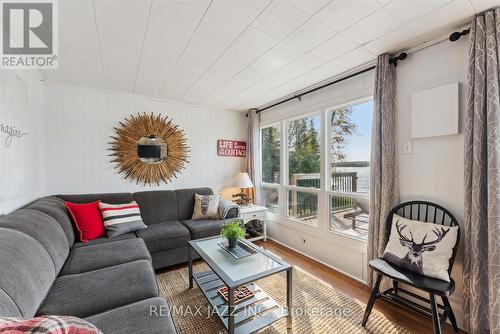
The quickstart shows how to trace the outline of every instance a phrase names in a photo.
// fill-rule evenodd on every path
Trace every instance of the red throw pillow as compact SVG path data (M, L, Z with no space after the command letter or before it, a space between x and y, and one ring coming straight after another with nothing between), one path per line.
M80 242L87 242L105 235L105 229L99 206L100 201L89 203L79 204L68 202L64 202L69 211L75 225L80 234Z

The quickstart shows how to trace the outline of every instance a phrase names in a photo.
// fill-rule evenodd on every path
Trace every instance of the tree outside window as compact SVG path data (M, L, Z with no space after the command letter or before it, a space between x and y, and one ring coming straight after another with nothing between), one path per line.
M261 130L261 143L262 175L262 181L265 183L280 184L280 130L279 126L270 126Z

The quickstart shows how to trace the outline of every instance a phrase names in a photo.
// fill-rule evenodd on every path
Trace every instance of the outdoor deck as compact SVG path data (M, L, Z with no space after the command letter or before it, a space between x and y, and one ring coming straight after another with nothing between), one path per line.
M347 235L365 239L367 239L368 235L368 214L363 213L356 216L357 220L355 229L352 228L352 218L349 218L349 214L356 212L352 207L347 209L343 209L332 212L332 218L330 224L331 229L342 233Z
M368 239L368 214L361 214L357 215L356 227L354 230L352 227L352 219L348 216L356 211L352 208L345 209L337 210L332 212L332 218L330 224L330 229L348 236L364 239ZM318 220L317 216L311 216L313 217L303 218L302 221L307 224L316 225L318 224Z

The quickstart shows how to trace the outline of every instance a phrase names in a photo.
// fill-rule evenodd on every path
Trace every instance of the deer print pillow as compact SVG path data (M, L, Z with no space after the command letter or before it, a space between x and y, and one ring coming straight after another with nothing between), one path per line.
M195 194L195 203L193 213L192 220L202 220L219 219L218 210L219 203L220 199L220 195L201 195Z
M449 261L452 255L452 251L457 241L458 227L453 227L445 226L407 219L394 214L391 233L383 255L383 259L390 263L410 270L426 276L443 280L449 282L450 278L448 273Z

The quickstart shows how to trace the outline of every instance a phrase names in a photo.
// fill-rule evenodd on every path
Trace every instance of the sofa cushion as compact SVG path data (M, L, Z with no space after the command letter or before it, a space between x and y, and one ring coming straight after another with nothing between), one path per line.
M85 318L106 334L121 334L125 333L144 334L173 334L177 333L170 315L168 305L164 299L158 297L148 299L124 306Z
M12 229L0 228L0 266L1 270L0 279L0 315L4 316L25 317L29 318L34 316L36 311L50 288L55 278L55 272L52 260L45 249L34 239L26 234Z
M121 264L139 260L152 260L143 240L138 238L133 239L129 239L112 242L93 245L86 247L82 247L71 250L69 256L59 275L65 275L81 273Z
M63 200L55 196L51 196L49 197L43 198L29 205L27 208L35 210L40 211L52 217L59 223L66 234L70 246L74 243L75 239L75 229Z
M61 276L57 278L38 311L37 315L46 315L50 314L69 315L80 317L85 317L145 299L158 296L158 290L152 265L149 260L141 260L74 275Z
M135 200L139 205L142 218L147 225L161 223L178 219L177 202L176 196L174 191L146 191L142 192L138 192L133 194Z
M11 317L21 317L22 315L20 310L16 303L5 291L0 288L0 314L4 315L5 314Z
M186 247L182 247L154 252L151 253L152 261L154 269L159 269L171 266L188 262L188 246L184 246ZM193 255L193 259L199 258L194 251Z
M57 274L63 265L69 253L69 245L64 231L58 222L53 218L37 210L25 209L20 209L8 215L0 217L0 226L17 230L30 236L40 243L53 260L53 266Z
M212 189L208 188L192 188L188 189L183 189L175 190L175 194L177 199L178 215L178 220L188 220L192 218L194 208L195 200L195 194L204 195L213 195Z
M65 201L82 204L85 203L94 202L99 200L106 203L115 204L128 203L133 201L133 197L131 193L103 193L99 194L77 194L61 195L57 195L57 197Z
M217 220L195 220L197 221L189 220L185 220L181 223L188 228L191 233L193 239L199 239L219 235L221 232L221 226L225 223L229 221L233 221L234 219L221 219Z
M178 221L169 221L167 222L149 225L147 229L141 230L136 232L138 237L143 238L150 252L154 252L162 250L170 249L187 246L187 242L191 239L189 230L182 224Z
M112 238L104 237L92 240L86 243L80 242L75 242L72 247L72 249L76 249L81 247L85 247L99 244L110 243L117 241L137 238L136 234L132 232L130 233L122 234L122 235Z
M131 193L103 193L101 194L90 194L56 195L60 198L66 202L78 203L82 204L91 202L100 201L107 203L114 204L128 203L133 201L134 199Z

